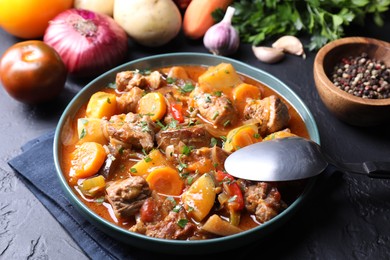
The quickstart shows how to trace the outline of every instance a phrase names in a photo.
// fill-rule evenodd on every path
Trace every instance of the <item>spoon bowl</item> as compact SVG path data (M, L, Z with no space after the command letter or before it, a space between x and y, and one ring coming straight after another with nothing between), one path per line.
M228 173L238 178L256 181L289 181L310 178L318 175L331 165L344 172L348 172L362 174L375 178L390 178L390 162L376 162L348 163L338 162L322 152L320 145L310 140L299 137L289 137L260 142L244 147L236 151L229 155L225 162L225 168Z

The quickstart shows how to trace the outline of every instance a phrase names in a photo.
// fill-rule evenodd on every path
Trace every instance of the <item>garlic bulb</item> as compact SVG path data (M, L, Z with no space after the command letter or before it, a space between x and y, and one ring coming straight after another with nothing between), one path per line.
M257 59L263 62L268 63L275 63L279 61L284 58L285 54L284 54L283 50L270 47L261 46L255 47L257 46L252 46L253 53L254 53Z
M232 26L231 21L235 11L235 8L229 6L226 11L225 15L222 21L210 27L206 32L203 39L204 46L212 53L216 55L230 55L236 52L239 46L240 42L238 31Z
M305 59L305 55L303 46L301 42L297 37L291 35L287 35L281 37L272 44L272 47L275 48L281 49L285 52L296 55L300 56L302 55Z

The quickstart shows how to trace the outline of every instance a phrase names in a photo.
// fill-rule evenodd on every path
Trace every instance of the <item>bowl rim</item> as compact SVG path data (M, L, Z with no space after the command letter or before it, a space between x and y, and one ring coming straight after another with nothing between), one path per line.
M236 248L249 243L248 241L264 239L265 235L278 228L290 219L295 212L308 200L308 195L312 193L317 182L317 176L310 178L307 183L301 195L282 212L272 219L259 226L234 235L204 240L188 241L163 239L150 237L126 230L118 226L99 216L85 205L72 190L62 172L60 160L61 150L61 135L63 126L70 115L72 108L77 111L83 103L78 101L84 96L87 95L91 96L91 90L102 88L106 86L94 87L98 83L114 73L124 70L136 64L143 64L146 62L161 61L165 66L182 65L201 65L192 61L201 59L207 62L213 61L215 65L221 62L228 62L232 64L240 74L249 75L241 71L244 69L253 74L260 75L273 82L278 86L287 92L288 96L281 94L281 96L295 108L306 124L312 127L308 130L312 140L320 144L320 137L317 125L313 116L309 109L297 94L279 79L268 73L245 63L228 57L192 52L178 52L174 53L153 55L131 61L118 66L104 73L91 81L74 96L65 109L58 122L55 132L53 147L53 154L56 171L57 176L64 191L70 201L79 211L87 219L109 235L114 237L128 240L129 244L144 249L160 252L179 254L188 254L189 250L195 254L214 253ZM179 58L188 60L188 63L174 63L173 61ZM279 94L279 91L274 89L276 87L264 84ZM161 65L155 65L154 68L161 68ZM214 66L211 64L200 64L207 66ZM228 249L224 243L230 243ZM293 105L291 99L298 103ZM258 81L263 82L264 80L254 78ZM259 237L259 232L264 235ZM78 108L74 108L77 104Z
M314 60L314 65L313 69L317 88L319 88L319 82L323 88L324 87L333 93L351 102L360 104L364 105L377 106L385 106L390 104L390 98L382 99L364 99L360 97L355 96L344 91L336 87L325 73L324 67L323 63L326 56L334 49L344 45L353 44L371 44L379 46L388 49L390 52L390 43L378 39L367 37L344 37L330 42L323 46L317 53Z

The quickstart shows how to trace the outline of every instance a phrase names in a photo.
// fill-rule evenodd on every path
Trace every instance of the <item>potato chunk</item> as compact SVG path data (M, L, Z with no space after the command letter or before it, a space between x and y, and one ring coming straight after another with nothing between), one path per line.
M182 200L184 204L184 207L189 215L197 221L203 220L209 213L214 204L215 199L216 195L214 182L211 176L207 172L197 179L182 196Z
M222 92L229 96L233 88L239 84L243 82L232 65L227 63L220 63L219 65L211 67L199 77L198 81L199 85L203 91L203 92L208 93Z

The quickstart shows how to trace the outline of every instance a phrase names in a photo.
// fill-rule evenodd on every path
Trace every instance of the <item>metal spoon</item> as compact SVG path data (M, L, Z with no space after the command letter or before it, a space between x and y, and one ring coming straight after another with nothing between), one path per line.
M321 151L321 147L313 141L299 137L289 137L285 138L277 139L257 143L247 146L236 151L229 155L225 162L225 168L228 173L238 178L259 181L283 181L296 180L308 178L318 175L331 165L344 172L363 174L373 178L390 178L390 162L373 162L373 161L358 163L351 163L337 162Z

